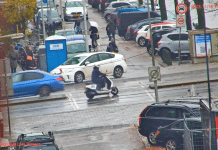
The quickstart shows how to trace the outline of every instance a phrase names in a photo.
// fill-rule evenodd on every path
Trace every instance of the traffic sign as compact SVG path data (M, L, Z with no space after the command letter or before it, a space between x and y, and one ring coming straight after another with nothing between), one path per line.
M44 3L47 3L47 0L43 0Z
M181 3L177 5L176 9L177 13L181 14L185 14L187 11L187 6L183 3Z
M176 19L177 17L176 22L176 27L185 27L186 26L185 15L177 15Z
M148 69L149 77L149 81L152 82L159 80L160 82L161 78L160 71L160 67L158 66L154 67L149 67Z

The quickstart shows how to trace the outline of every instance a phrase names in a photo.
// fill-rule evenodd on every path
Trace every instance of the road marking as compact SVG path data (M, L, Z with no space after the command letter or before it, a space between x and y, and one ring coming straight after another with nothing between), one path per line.
M151 94L146 90L144 90L147 94L152 100L153 101L155 101ZM139 82L138 83L142 88L146 88Z
M68 99L70 103L76 111L76 109L79 109L79 106L77 104L75 99L73 97L72 99L72 94L71 93L67 94L69 95Z

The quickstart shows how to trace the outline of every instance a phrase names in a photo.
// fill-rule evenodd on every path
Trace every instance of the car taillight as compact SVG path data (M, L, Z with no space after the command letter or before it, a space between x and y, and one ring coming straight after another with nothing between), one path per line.
M138 31L134 30L134 34Z
M149 42L151 42L151 38L149 38Z
M141 113L139 116L139 126L141 123Z
M160 132L160 130L159 132L157 129L156 136L161 133Z
M63 78L59 77L57 78L56 79L56 80L61 81L63 81Z
M107 6L109 5L105 3L105 6Z
M138 35L138 32L135 33Z
M60 70L60 73L62 73L62 69L58 69Z
M127 29L128 32L129 28L129 26Z
M148 35L146 32L146 37Z
M161 45L160 41L162 38L158 41L157 45L159 45L157 46Z

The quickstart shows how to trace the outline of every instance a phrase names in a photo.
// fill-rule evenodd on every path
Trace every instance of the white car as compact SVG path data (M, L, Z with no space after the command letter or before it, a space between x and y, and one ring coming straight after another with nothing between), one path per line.
M83 13L83 0L67 0L65 4L64 13L64 17L65 21L74 21L78 19L78 17L84 17L85 15ZM88 21L88 13L86 8L85 7L85 11L87 19Z
M149 25L146 25L144 26L139 30L137 34L136 41L141 47L142 45L142 47L147 45L148 41L148 40L150 37L150 32ZM174 22L165 22L163 23L152 24L152 26L151 24L152 30L157 30L167 28L172 28L176 27L176 23Z
M73 82L78 83L83 82L84 79L91 79L91 77L92 71L94 66L99 66L99 70L103 73L107 74L108 75L112 75L116 78L118 78L122 77L123 73L127 72L127 65L126 63L123 55L114 53L106 52L97 52L93 53L85 53L75 56L56 68L49 73L58 75L57 74L62 76L65 82Z

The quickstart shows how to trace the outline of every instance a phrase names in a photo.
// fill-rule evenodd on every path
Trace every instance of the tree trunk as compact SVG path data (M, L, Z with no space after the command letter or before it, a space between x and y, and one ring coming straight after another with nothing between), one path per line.
M174 0L175 10L175 14L177 15L178 14L176 10L176 8L178 4L178 0Z
M167 15L166 11L165 0L159 0L159 4L161 16L161 20L167 20Z
M198 29L204 29L205 25L205 19L204 12L204 8L202 7L204 3L203 4L203 0L194 0L195 5L200 6L201 6L201 7L197 9L198 19Z
M184 0L184 5L185 3L187 7L186 18L186 24L187 30L192 30L191 18L190 11L190 4L189 0Z
M151 0L151 7L152 11L156 10L154 8L154 0Z

